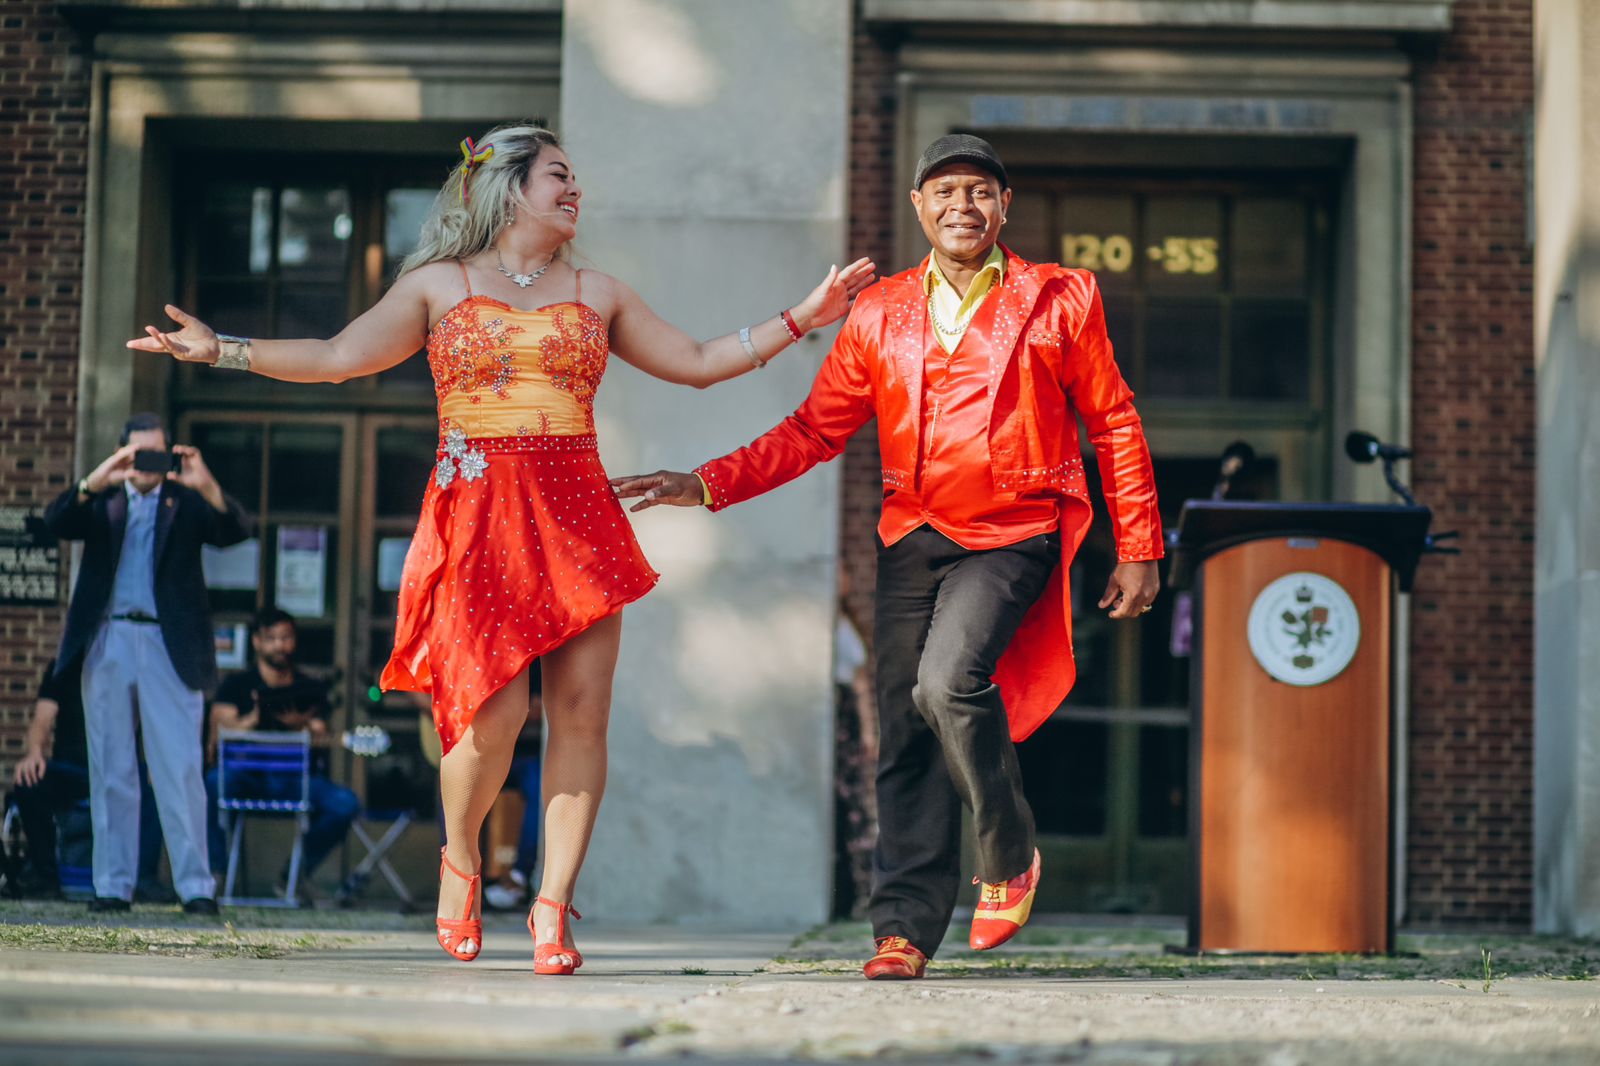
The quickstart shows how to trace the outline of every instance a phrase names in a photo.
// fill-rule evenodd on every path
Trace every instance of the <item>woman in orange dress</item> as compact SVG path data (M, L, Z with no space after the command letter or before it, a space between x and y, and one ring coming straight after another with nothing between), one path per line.
M223 336L173 305L165 310L182 328L168 334L151 327L128 347L288 381L335 382L386 370L426 345L438 397L439 451L403 576L395 648L381 679L382 687L429 693L443 750L441 781L447 843L442 856L437 938L446 952L466 961L481 947L478 830L504 782L528 704L528 666L537 658L542 664L547 737L543 789L546 847L543 881L529 917L537 973L570 973L582 963L566 920L605 784L607 724L624 607L656 583L597 457L592 404L610 353L664 381L704 387L759 367L806 331L836 321L874 276L869 260L834 269L798 306L738 332L701 344L658 317L627 285L598 271L575 269L564 252L577 231L581 193L569 161L550 131L511 125L462 143L463 158L437 196L417 248L384 298L330 340L253 340Z

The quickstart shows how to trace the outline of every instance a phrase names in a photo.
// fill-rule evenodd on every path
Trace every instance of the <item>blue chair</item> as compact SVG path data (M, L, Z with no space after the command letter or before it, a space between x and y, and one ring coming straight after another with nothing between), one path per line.
M69 811L63 812L57 817L57 868L60 888L64 899L79 901L91 899L95 894L93 881L92 848L93 835L89 800L85 799L76 803Z
M310 735L306 732L265 732L222 730L218 738L218 785L217 816L227 839L228 858L221 904L299 907L298 888L305 835L309 828L311 755ZM285 897L247 898L235 895L246 815L291 816L295 822L294 842L290 858Z

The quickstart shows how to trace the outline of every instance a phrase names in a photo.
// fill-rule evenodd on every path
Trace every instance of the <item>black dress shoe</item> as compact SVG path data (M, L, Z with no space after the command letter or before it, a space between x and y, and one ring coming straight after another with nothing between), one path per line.
M97 896L88 901L88 912L93 913L115 913L128 912L131 908L130 901L115 897L101 897Z
M219 915L219 909L215 899L208 897L197 897L184 902L183 911L188 915L215 916Z

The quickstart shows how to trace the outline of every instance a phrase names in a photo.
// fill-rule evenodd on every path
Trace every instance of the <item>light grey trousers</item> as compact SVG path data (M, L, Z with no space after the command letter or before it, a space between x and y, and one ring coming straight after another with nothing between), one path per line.
M93 879L96 896L132 899L136 881L139 834L140 790L135 736L137 726L142 735L145 760L157 806L176 892L183 901L216 894L207 856L206 819L208 815L203 776L201 727L204 693L186 686L173 668L157 624L109 620L103 624L87 652L83 672L83 696L89 760L91 818L93 829Z

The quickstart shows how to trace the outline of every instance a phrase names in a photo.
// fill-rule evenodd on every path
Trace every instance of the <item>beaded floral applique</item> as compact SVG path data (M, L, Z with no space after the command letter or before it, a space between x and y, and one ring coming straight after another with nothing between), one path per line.
M510 339L526 331L522 327L508 324L498 317L485 321L472 312L470 306L464 306L461 313L453 313L440 320L428 348L429 363L441 398L454 391L472 393L487 389L503 400L515 375ZM478 402L479 397L473 395L470 400Z
M586 307L579 307L577 326L569 323L565 310L554 311L552 315L552 332L540 341L541 365L555 386L571 393L586 407L592 407L594 397L603 374L609 349L609 341L603 321L597 313Z
M467 434L461 427L450 427L445 436L443 447L445 455L438 460L435 472L435 482L441 490L447 489L458 474L466 481L471 482L483 477L487 467L486 457L481 450L467 447Z

